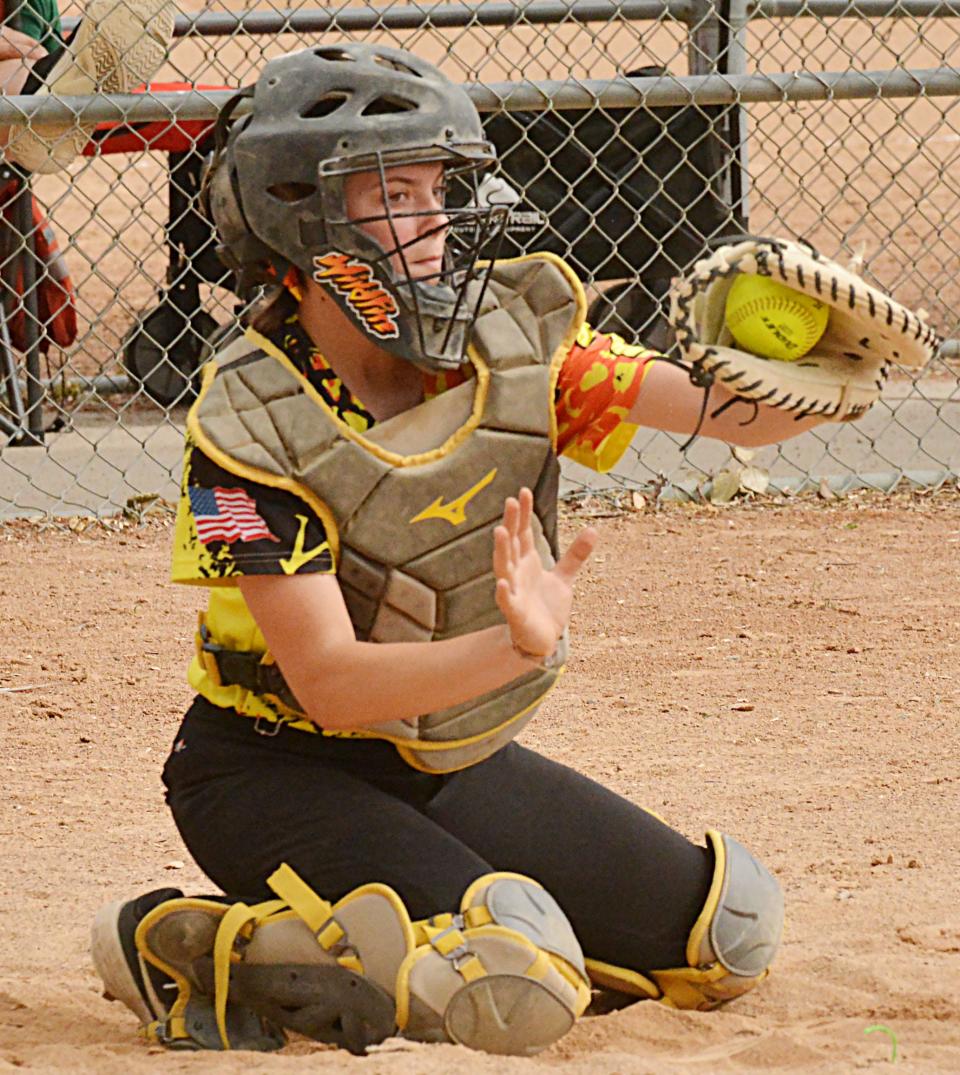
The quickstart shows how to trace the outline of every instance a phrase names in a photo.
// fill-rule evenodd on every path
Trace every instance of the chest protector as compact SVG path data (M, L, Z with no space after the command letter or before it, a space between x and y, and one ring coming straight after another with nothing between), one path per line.
M321 518L337 562L337 576L358 640L377 642L421 642L451 638L504 622L496 603L492 567L493 531L501 519L504 501L525 485L534 490L536 543L545 566L552 566L556 552L556 499L559 474L553 396L559 369L582 324L585 304L582 288L567 266L553 256L539 255L497 263L467 352L477 377L359 434L333 413L301 373L266 339L253 332L229 345L205 370L202 392L189 417L190 431L200 449L222 467L240 476L297 493ZM430 773L453 772L485 759L514 737L532 717L560 670L534 670L496 690L452 708L343 733L392 741L408 764ZM561 665L567 638L560 641Z

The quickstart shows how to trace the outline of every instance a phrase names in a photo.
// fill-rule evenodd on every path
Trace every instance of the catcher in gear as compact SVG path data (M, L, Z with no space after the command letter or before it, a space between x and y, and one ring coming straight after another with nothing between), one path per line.
M227 263L268 290L246 328L210 361L190 415L172 577L209 590L188 678L197 695L177 734L163 773L173 818L196 863L226 896L190 897L168 888L106 905L93 924L93 954L107 993L127 1004L152 1039L177 1048L278 1048L289 1029L360 1052L391 1033L515 1055L531 1055L559 1038L585 1010L593 987L685 1008L710 1009L751 989L765 977L779 942L784 907L776 879L743 844L713 829L696 845L647 810L513 740L554 685L566 658L574 580L597 540L585 529L561 552L555 535L560 454L608 470L640 424L690 433L698 423L701 391L660 355L588 327L583 288L563 261L548 254L481 263L477 256L503 226L503 211L470 194L495 160L469 96L411 53L371 44L348 44L285 55L266 64L242 119L224 111L206 190ZM741 444L772 441L821 421L762 405L747 428L724 412L704 418L701 431ZM735 397L714 386L718 406Z

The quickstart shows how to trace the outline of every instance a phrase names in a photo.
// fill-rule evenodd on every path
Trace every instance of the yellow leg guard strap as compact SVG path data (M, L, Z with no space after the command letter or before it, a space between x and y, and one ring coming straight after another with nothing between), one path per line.
M267 883L270 888L279 898L287 903L310 928L316 935L332 916L333 910L332 905L322 898L284 862L268 879Z
M451 1041L492 1053L532 1056L563 1035L589 1003L590 991L579 945L563 912L543 888L522 875L499 873L483 876L464 893L459 914L444 914L414 924L416 946L400 966L397 981L397 1021L407 1036L426 1041Z
M686 968L651 972L651 976L658 984L663 993L662 1002L667 1006L685 1010L711 1010L754 989L768 974L767 970L757 976L750 978L730 974L721 964L716 963L704 969Z
M585 961L586 969L593 984L601 988L612 989L642 998L658 1000L662 998L662 992L656 984L641 973L587 958Z
M143 957L175 979L179 994L158 1040L189 1042L200 1048L258 1047L258 1032L240 1017L258 1012L275 1025L323 1039L333 1025L318 1009L336 1016L341 1000L362 1025L346 1047L363 1052L375 1027L380 1040L398 1026L410 1037L426 1041L449 1041L495 1053L530 1055L548 1046L566 1032L589 1002L589 985L579 944L563 912L543 887L517 874L490 874L473 883L464 895L459 910L413 924L397 894L383 884L364 885L332 905L311 890L289 867L281 867L269 880L279 899L251 906L174 898L151 911L137 929L137 944ZM360 990L345 965L371 983Z
M457 919L450 915L451 923L440 928L426 923L422 925L422 931L428 943L440 956L449 961L465 981L474 981L487 973L481 960L470 949L467 939L457 926Z
M229 991L231 963L235 944L242 929L250 923L256 921L259 913L241 902L230 907L222 918L216 936L213 955L214 960L215 1006L216 1025L224 1049L228 1051L231 1047L226 1025L227 1000Z

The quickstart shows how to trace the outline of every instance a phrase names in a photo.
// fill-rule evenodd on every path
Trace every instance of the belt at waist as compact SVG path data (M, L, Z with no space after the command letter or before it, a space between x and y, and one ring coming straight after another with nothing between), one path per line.
M254 719L238 714L236 710L217 706L201 696L197 696L186 714L175 739L185 736L192 743L198 735L205 746L204 759L212 752L227 766L263 764L271 756L283 755L294 757L307 764L318 763L318 779L322 779L322 766L330 766L375 784L383 790L409 801L427 800L447 783L449 776L422 773L409 766L389 742L373 739L351 739L310 734L284 724L274 726L268 731Z
M197 654L204 668L215 684L219 686L239 686L259 696L267 695L276 698L287 708L301 714L303 709L285 680L279 666L271 660L264 661L265 654L252 651L231 650L211 641L206 624L201 624L197 640Z

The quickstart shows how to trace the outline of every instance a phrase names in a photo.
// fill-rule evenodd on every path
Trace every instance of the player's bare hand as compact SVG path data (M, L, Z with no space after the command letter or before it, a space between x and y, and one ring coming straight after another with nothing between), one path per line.
M552 654L570 618L575 578L594 550L599 535L591 528L586 528L577 535L552 569L545 569L536 548L532 526L533 496L529 488L523 488L518 497L506 499L502 524L495 529L493 566L496 582L496 600L509 628L514 644L526 653L540 657Z
M25 33L6 27L0 30L0 61L23 59L38 59L46 55L46 50L34 39Z

